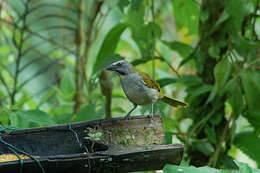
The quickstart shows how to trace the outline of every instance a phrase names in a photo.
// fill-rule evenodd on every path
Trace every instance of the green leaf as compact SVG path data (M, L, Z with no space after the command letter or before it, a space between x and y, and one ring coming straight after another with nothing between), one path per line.
M191 0L172 0L173 6L173 11L177 27L178 30L185 28L189 30L189 34L193 35L197 35L198 31L199 13L199 6L195 1Z
M229 15L225 9L221 14L220 16L214 25L213 29L214 27L214 29L218 27L219 25L220 27L220 23L221 24L229 18Z
M244 101L242 93L241 88L239 81L235 78L234 78L228 82L226 86L227 91L229 96L228 101L231 105L233 110L234 116L237 116L241 114L244 107Z
M182 83L188 86L189 87L202 84L202 81L200 77L195 75L183 75L179 80L178 78L178 82Z
M247 115L246 113L246 117L251 124L258 130L260 130L260 108L259 104L260 92L260 71L252 70L244 70L241 72L241 76L242 84L245 95L246 105L247 103L249 110Z
M211 127L208 125L206 125L205 130L205 132L209 141L214 144L216 144L217 140L216 134L214 126L212 127Z
M103 117L101 116L105 115L104 114L103 110L101 110L97 111L96 109L96 105L94 104L89 104L85 106L84 106L76 116L76 119L72 121L76 122L85 121L98 119Z
M253 7L253 3L249 1L241 0L229 0L224 2L226 2L226 9L229 16L229 24L228 26L230 27L229 30L234 32L234 30L240 31L242 23L244 19L244 17L250 14L251 11L252 13L254 9ZM238 12L239 10L239 14Z
M17 113L18 112L14 112L15 113L11 113L9 116L10 124L12 127L18 128L16 129L21 128L29 128L29 121L28 121L25 119L20 117Z
M175 78L164 78L157 80L156 83L157 81L161 88L162 87L163 87L173 83L176 83L177 79Z
M120 10L123 11L125 7L127 7L129 4L129 0L119 0L117 4Z
M60 90L61 88L62 92L72 95L74 95L75 87L74 80L72 74L73 74L70 70L66 69L65 70L64 69L62 73L61 77L62 75L60 86Z
M143 57L147 58L147 57L151 58L154 52L155 43L155 39L161 37L161 29L159 25L153 22L146 23L144 20L145 10L146 12L146 7L144 3L142 3L146 1L136 0L140 2L136 3L136 7L133 7L129 9L127 13L124 17L124 22L128 24L130 27L132 33L132 37L138 46L139 50Z
M131 9L138 10L140 7L141 9L141 6L143 2L143 0L132 0L131 3Z
M185 167L181 166L167 165L163 168L164 173L221 173L224 171L208 167L203 167L197 168L193 166Z
M197 97L203 94L210 92L212 90L213 86L204 84L200 85L194 88L193 87L191 92L189 92L189 98L191 102L195 101L196 102Z
M259 169L255 169L250 167L245 163L236 162L236 163L239 167L239 170L226 170L218 169L207 167L197 167L199 168L192 166L187 167L181 166L179 166L166 164L164 168L163 167L163 172L166 173L259 173L260 171Z
M236 165L240 168L240 171L238 172L243 173L260 173L260 170L258 169L253 168L248 165L248 164L240 162L235 161Z
M147 25L147 30L152 34L153 38L160 38L162 34L161 28L160 27L157 23L153 22L149 22Z
M162 42L174 51L178 52L183 58L187 58L193 51L193 48L187 44L176 41L170 42L164 41Z
M253 132L244 132L242 133L237 134L234 140L234 144L241 150L246 154L252 159L256 161L257 165L260 166L260 154L257 153L260 153L260 147L259 149L260 140L259 136L258 136Z
M49 102L47 101L56 93L55 90L56 89L51 88L49 89L44 93L40 99L38 106L37 104L37 108L38 108L44 104Z
M203 24L209 17L209 12L206 10L201 10L200 15L200 19Z
M209 156L214 152L214 148L211 143L202 141L197 141L199 142L194 142L193 145L195 148L207 156Z
M214 87L208 99L207 98L207 103L213 100L215 97L225 85L231 73L232 69L232 65L227 57L223 57L221 61L217 63L217 64L214 69L214 74L215 82Z
M17 112L20 117L27 120L27 121L35 123L41 125L53 125L54 123L54 122L50 116L46 113L40 110L31 110L27 111L21 111Z
M58 124L64 124L70 122L73 116L73 114L71 113L67 113L65 114L56 115L54 118L54 119L57 125Z
M50 116L46 113L42 111L38 110L30 110L26 111L18 111L11 114L10 117L11 125L17 128L28 128L34 126L32 127L51 125L55 124L55 123Z
M116 48L122 34L128 26L128 25L124 23L119 23L121 24L118 24L111 29L106 36L99 51L96 61L94 65L93 73L95 74L96 73L103 68L107 66L118 59L112 59L115 58L119 58L116 56L112 56Z
M219 58L220 52L220 48L214 45L212 45L209 49L208 51L209 55L215 58Z

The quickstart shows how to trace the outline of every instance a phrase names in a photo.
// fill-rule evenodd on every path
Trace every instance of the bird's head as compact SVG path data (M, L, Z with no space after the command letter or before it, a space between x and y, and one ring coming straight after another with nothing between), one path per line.
M105 70L115 71L117 74L122 75L127 75L131 73L132 71L132 66L128 61L124 60L119 60L121 61L117 61L113 63L104 69L107 69Z

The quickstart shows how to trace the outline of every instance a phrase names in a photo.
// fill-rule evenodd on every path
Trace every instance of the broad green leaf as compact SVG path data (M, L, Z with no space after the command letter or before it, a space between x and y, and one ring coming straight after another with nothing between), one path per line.
M160 26L156 23L154 22L149 22L147 25L147 30L150 32L152 37L155 38L160 38L162 33Z
M259 173L260 171L259 169L255 169L250 167L245 163L236 162L236 163L239 167L239 170L227 170L217 169L209 167L200 167L188 166L190 167L179 166L167 164L163 169L163 172L166 173Z
M173 133L169 132L165 132L165 140L166 144L172 144L172 139Z
M221 24L229 18L229 15L226 11L225 9L221 14L220 16L214 25L213 29L214 27L214 29L218 27L219 25L220 27L220 23Z
M44 104L49 102L47 101L56 93L55 90L56 89L51 88L50 89L46 91L40 99L39 103L37 107L38 108Z
M64 124L70 122L73 116L73 114L71 113L65 113L67 114L63 114L57 115L54 117L53 118L56 124Z
M209 12L206 10L201 10L200 13L200 19L203 24L209 17Z
M151 58L154 52L155 40L156 38L160 38L161 34L161 29L159 25L153 22L150 22L146 24L144 20L145 10L145 6L144 1L136 0L140 2L130 8L127 13L124 17L124 22L128 24L129 25L132 32L132 37L138 46L139 49L143 57L150 58Z
M120 10L123 11L125 7L127 7L129 4L129 0L119 0L117 4Z
M189 34L192 35L197 35L198 31L199 15L199 6L195 1L191 0L184 0L186 1L180 0L172 0L173 6L173 11L177 27L178 30L182 30L180 29L185 28L189 29Z
M209 141L214 144L216 144L217 140L216 134L214 126L212 127L211 127L208 125L206 125L205 130L205 132Z
M142 6L143 0L132 0L131 3L131 8L137 10L142 7L141 4Z
M164 172L165 173L224 173L223 170L218 170L213 168L207 167L203 167L197 168L193 166L186 167L180 166L170 165L166 165L163 170Z
M55 124L51 117L49 115L42 111L38 110L31 110L27 111L20 111L14 112L10 115L9 119L10 118L11 125L16 128L25 128L41 126L51 125Z
M85 106L84 106L76 116L76 119L72 121L77 122L90 120L94 120L97 119L102 118L102 117L104 114L103 110L101 110L97 111L96 109L96 105L94 104L89 104Z
M213 100L215 97L219 92L225 85L231 73L232 69L232 65L227 57L223 57L221 61L217 63L217 64L214 69L214 76L215 80L214 87L207 101L207 103Z
M215 45L212 45L209 49L208 51L209 55L215 58L219 58L220 52L220 48Z
M257 165L260 166L260 154L257 153L260 153L260 149L259 147L260 141L260 137L253 132L243 132L238 134L237 134L234 140L234 144L241 150L246 154L252 159L256 161Z
M164 41L162 42L174 51L178 52L183 58L187 58L193 51L193 48L187 44L176 41L170 42Z
M178 82L182 83L188 86L189 87L202 84L202 81L200 77L199 76L191 75L183 75L179 80L178 78Z
M194 147L201 152L207 156L209 156L214 152L214 148L211 143L202 141L197 141L199 142L195 142L192 144L193 146Z
M238 33L234 33L232 32L231 38L233 45L233 46L238 54L242 55L241 58L246 59L253 60L253 61L260 57L257 55L257 51L259 47L259 42L255 42L251 40L246 39L243 37Z
M226 11L229 16L230 20L229 21L230 32L231 31L237 30L240 31L242 23L244 19L244 17L254 10L253 5L254 4L250 1L240 0L229 0L224 2L226 2ZM239 10L239 14L238 12Z
M243 173L260 173L260 169L256 169L249 166L248 164L240 162L235 161L236 165L240 168L240 171L238 172Z
M20 117L17 113L18 112L13 112L15 113L12 113L9 115L10 125L15 128L19 129L20 128L29 128L29 121L28 121L25 119Z
M4 126L8 126L9 124L9 116L8 115L4 113L0 113L0 126L3 125Z
M212 90L213 86L204 84L198 86L193 88L192 89L189 93L189 98L191 102L195 101L196 103L196 98L201 95L209 92Z
M101 69L107 66L118 59L112 59L114 58L112 57L117 58L116 56L112 56L116 48L122 34L128 26L128 25L124 23L119 23L121 24L118 24L111 29L106 36L99 51L96 61L94 65L93 73L95 74L96 73Z
M231 105L235 116L236 116L240 115L244 107L244 101L242 93L241 88L239 81L235 78L234 78L228 82L226 86L227 91L229 96L228 101Z
M177 81L177 79L175 78L164 78L157 80L156 83L157 81L161 88L162 87L163 87L173 83L176 83Z
M21 118L26 120L30 122L31 122L41 125L53 125L54 123L54 122L50 116L46 113L40 110L30 110L28 111L20 111L16 113L21 117Z
M74 81L72 74L71 70L70 72L69 69L65 69L62 73L61 83L60 84L60 89L63 90L61 91L70 95L73 95L75 90L75 86Z
M251 124L258 130L260 130L260 108L259 104L260 92L260 71L252 70L244 70L241 72L241 76L242 84L245 95L246 105L247 103L249 110L247 115L246 113L246 117Z

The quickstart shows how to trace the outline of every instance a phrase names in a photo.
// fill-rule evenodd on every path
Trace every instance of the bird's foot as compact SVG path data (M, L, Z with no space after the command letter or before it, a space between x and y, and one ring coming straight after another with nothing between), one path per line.
M148 118L152 118L153 120L154 115L152 114L147 115Z
M129 120L130 118L130 114L128 114L125 116L125 120Z

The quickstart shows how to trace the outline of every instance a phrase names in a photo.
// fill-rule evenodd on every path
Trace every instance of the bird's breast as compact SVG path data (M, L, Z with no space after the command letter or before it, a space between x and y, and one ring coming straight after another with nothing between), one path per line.
M136 104L141 105L150 104L156 102L159 97L159 92L155 89L151 88L144 84L144 82L141 77L134 73L126 76L121 77L121 79L120 79L123 90L130 101Z

